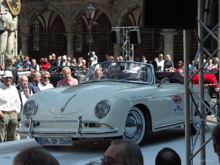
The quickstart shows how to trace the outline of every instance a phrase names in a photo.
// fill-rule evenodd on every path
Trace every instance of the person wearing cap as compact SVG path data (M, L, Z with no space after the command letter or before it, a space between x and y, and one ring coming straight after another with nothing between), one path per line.
M63 55L62 60L62 66L70 66L70 64L67 60L67 56L65 55Z
M8 66L4 69L7 70L11 71L13 76L12 83L14 84L18 84L18 72L17 68L12 65L12 60L11 59L7 59Z
M11 141L16 140L16 130L18 119L18 113L20 112L21 104L20 100L16 87L15 87L11 85L13 76L11 71L5 71L3 77L3 82L4 83L0 84L0 94L1 92L0 99L0 143L7 141Z

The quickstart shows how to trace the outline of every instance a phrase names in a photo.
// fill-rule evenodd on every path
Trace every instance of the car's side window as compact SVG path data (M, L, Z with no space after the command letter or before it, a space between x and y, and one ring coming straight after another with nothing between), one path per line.
M149 66L147 66L147 68L146 75L147 73L146 79L147 77L146 81L148 82L152 82L152 68Z

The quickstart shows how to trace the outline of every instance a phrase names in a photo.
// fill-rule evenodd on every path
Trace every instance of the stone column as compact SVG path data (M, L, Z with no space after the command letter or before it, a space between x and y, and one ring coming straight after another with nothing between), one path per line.
M74 48L73 50L74 46L73 42L74 36L74 34L70 33L66 33L64 34L67 38L67 56L73 58L74 56Z
M163 29L163 30L160 34L164 36L164 57L168 54L170 55L172 60L174 61L174 56L173 52L174 48L174 43L173 45L174 36L178 33L173 29Z
M114 52L113 57L114 55L114 59L116 62L116 58L121 55L120 52L120 44L114 44Z
M22 52L24 56L28 56L28 39L29 35L27 34L23 35L20 35L22 44Z

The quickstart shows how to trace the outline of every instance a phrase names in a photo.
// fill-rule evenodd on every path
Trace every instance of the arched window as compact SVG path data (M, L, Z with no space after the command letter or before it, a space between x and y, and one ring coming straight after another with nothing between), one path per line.
M162 29L155 29L153 35L153 39L152 37L153 43L152 41L153 45L153 48L154 52L163 52L164 50L164 37L160 34L161 30Z
M39 22L36 18L36 21L35 19L32 25L33 40L33 50L35 51L39 51Z
M74 51L77 52L82 52L82 22L83 21L79 20L75 30L76 34L74 40Z

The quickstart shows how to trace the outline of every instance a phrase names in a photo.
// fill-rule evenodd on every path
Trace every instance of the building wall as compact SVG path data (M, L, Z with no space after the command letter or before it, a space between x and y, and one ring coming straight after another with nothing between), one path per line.
M61 1L49 0L42 1L38 0L21 0L22 8L19 18L19 32L20 36L19 41L21 42L22 35L28 35L28 54L31 58L35 58L37 59L44 56L47 56L53 52L59 55L67 54L67 43L69 42L64 34L73 34L73 54L76 58L81 57L88 58L88 53L89 49L88 42L89 31L88 26L88 21L85 15L85 9L89 3L82 1L73 1L65 0ZM163 53L163 37L157 29L141 29L141 0L95 0L92 4L97 9L93 21L99 23L95 26L92 25L92 51L95 51L99 58L99 62L105 60L105 53L109 53L114 54L115 50L114 45L110 43L110 31L112 27L133 26L139 26L141 33L141 43L134 46L134 56L136 61L145 55L148 60L153 60L159 53ZM178 60L183 60L183 34L181 30L177 30L178 33L174 36L174 62L176 65ZM33 45L32 40L33 35L32 32L32 24L35 19L39 19L41 24L40 27L40 47L39 51L33 51L32 46ZM190 43L190 57L194 57L197 50L197 41L195 36L192 31ZM80 49L76 51L75 48L78 42ZM22 44L19 44L19 49L22 49ZM79 27L79 21L81 26Z

